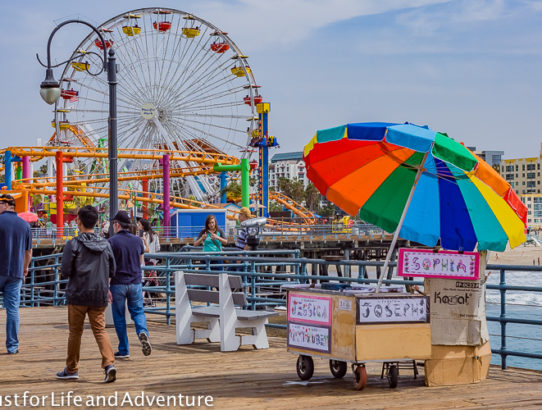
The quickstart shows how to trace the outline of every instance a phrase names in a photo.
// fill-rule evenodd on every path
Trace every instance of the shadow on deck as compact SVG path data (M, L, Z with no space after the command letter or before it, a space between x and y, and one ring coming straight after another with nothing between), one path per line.
M16 355L0 354L0 397L28 391L33 395L50 396L53 391L58 398L72 390L79 395L123 395L128 391L134 396L144 391L148 395L213 395L215 408L441 408L451 407L492 408L514 408L522 406L542 406L542 372L513 369L502 371L496 367L491 367L489 379L479 384L448 387L424 387L423 368L418 379L414 379L410 371L402 371L397 389L390 389L386 380L380 380L380 363L368 364L369 381L367 386L361 393L352 389L352 372L339 381L330 374L327 361L315 359L315 376L308 382L300 382L295 371L296 356L286 352L285 339L277 337L270 337L270 349L257 351L247 346L237 352L221 353L218 345L201 342L188 346L176 346L175 341L175 327L151 319L148 325L154 352L148 357L143 357L133 330L129 329L132 359L117 361L118 378L115 383L104 385L99 352L89 327L84 332L81 352L80 379L76 381L57 381L54 374L63 368L67 341L67 309L63 307L21 309L20 353ZM4 316L0 326L0 342L5 343ZM115 349L117 341L114 329L110 328L109 333Z

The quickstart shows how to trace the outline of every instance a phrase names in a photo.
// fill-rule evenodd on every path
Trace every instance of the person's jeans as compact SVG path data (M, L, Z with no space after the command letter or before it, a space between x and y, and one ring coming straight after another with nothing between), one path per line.
M224 270L222 266L215 266L218 265L224 264L222 260L210 260L210 270L213 271L217 271L221 272Z
M22 282L22 278L17 278L5 276L0 276L0 289L3 293L3 304L6 310L6 346L8 353L16 353L18 349L19 343L18 337L19 323L20 289L21 291Z
M131 318L135 325L136 334L138 335L142 332L148 334L146 319L144 312L143 303L142 284L132 284L126 285L122 284L110 285L110 288L113 298L112 305L112 312L116 333L119 340L118 351L121 355L129 355L129 345L126 327L125 312L126 301Z
M106 307L95 307L75 305L69 304L68 310L69 333L66 366L69 373L74 373L78 371L78 366L80 355L81 338L84 328L85 316L88 315L90 325L102 357L102 368L115 363L114 355L109 337L106 330L105 315L105 311Z

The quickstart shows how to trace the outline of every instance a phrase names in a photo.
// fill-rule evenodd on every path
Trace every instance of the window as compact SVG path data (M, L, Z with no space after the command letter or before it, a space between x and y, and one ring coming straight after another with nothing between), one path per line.
M527 164L527 169L528 171L533 170L535 170L536 166L534 163L529 163L531 164Z
M536 178L536 173L534 172L529 172L531 173L527 173L527 177L528 179L532 179Z
M514 174L506 174L506 180L510 180L514 179Z

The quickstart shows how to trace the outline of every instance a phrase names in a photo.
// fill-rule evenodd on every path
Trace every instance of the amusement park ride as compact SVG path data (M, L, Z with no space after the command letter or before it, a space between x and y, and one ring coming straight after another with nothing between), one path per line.
M226 33L207 21L188 13L172 9L143 8L116 16L98 27L104 41L92 33L81 42L65 65L60 81L60 98L54 105L53 133L45 147L9 147L2 149L5 181L2 191L15 195L18 212L30 210L33 196L55 197L56 206L55 222L62 229L65 203L79 197L78 203L94 203L109 196L108 158L106 145L109 119L107 81L93 74L100 65L99 54L113 47L120 67L117 74L118 174L119 199L142 204L143 215L147 217L150 203L159 205L164 215L168 215L171 208L217 208L219 200L226 202L224 193L228 180L233 181L241 174L242 188L242 205L247 206L251 197L258 216L268 216L269 200L275 200L299 216L315 221L314 214L284 195L269 192L268 178L269 148L278 146L278 141L268 131L269 103L263 100L247 58ZM33 176L32 163L47 163L47 176ZM257 188L250 193L249 172L257 172ZM259 159L249 163L250 157L256 151ZM169 225L169 218L163 218L164 227Z

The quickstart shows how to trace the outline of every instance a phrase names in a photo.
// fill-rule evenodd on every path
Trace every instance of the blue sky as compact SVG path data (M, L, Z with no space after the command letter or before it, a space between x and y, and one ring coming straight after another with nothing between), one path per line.
M470 146L488 150L503 150L507 158L539 155L542 134L538 121L542 112L542 1L526 0L404 0L324 0L159 1L107 1L80 2L59 0L41 1L3 1L0 19L1 73L3 80L0 145L34 145L38 137L45 141L51 136L51 108L39 98L39 85L44 77L44 69L36 62L35 53L45 56L47 38L57 24L69 18L81 18L98 25L121 13L143 7L170 7L193 13L226 31L247 56L265 100L271 101L270 130L279 140L281 152L300 150L317 129L326 128L349 122L382 121L424 123ZM53 41L53 58L58 61L68 57L88 32L85 28L72 25L60 30Z

